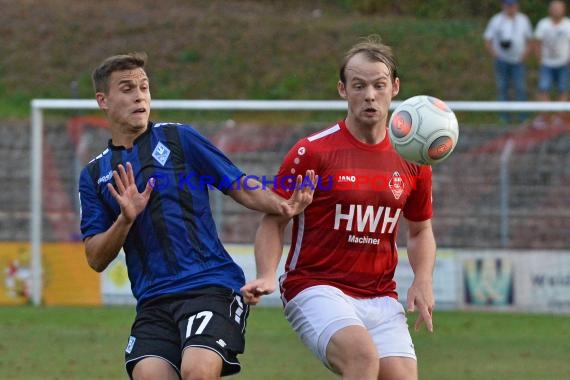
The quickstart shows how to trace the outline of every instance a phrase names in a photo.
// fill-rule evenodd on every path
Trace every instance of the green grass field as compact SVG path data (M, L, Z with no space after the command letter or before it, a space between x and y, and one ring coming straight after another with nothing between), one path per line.
M514 379L537 380L568 379L570 372L570 316L534 315L501 313L450 312L438 312L435 316L435 333L420 332L413 335L419 359L420 380ZM124 379L122 352L134 313L133 308L121 307L93 308L66 308L0 307L0 379ZM244 369L235 379L280 379L311 380L334 379L293 334L279 309L254 308L248 323L246 352L241 358Z

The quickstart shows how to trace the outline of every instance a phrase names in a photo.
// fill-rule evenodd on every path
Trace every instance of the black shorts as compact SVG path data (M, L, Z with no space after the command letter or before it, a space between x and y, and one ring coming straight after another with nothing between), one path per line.
M175 368L179 375L183 351L188 347L200 347L209 349L219 354L223 360L222 376L238 373L242 369L236 355L243 353L245 346L245 329L249 308L243 301L242 296L230 289L222 287L207 287L181 294L162 296L146 301L139 307L125 351L126 369L130 377L136 363L146 357L159 357L165 359Z

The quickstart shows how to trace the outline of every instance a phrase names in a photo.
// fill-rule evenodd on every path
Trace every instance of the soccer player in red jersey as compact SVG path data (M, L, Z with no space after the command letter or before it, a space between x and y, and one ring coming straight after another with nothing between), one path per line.
M290 196L293 187L286 181L312 168L320 179L311 205L294 218L291 246L283 275L279 280L286 318L301 339L326 366L346 379L417 379L416 357L403 306L398 302L394 274L398 259L396 237L400 218L404 217L408 222L407 252L414 274L414 280L408 292L407 309L411 312L417 308L419 312L415 325L417 330L424 322L429 331L433 331L432 318L434 303L432 283L436 246L432 228L431 167L409 163L399 156L390 145L387 129L390 101L399 93L400 82L392 49L375 37L371 37L349 49L341 68L337 92L349 103L346 119L330 127L298 141L285 157L273 190L284 197ZM275 291L277 265L281 257L285 228L290 219L266 214L259 227L254 244L258 277L241 288L246 302L256 304L262 295Z

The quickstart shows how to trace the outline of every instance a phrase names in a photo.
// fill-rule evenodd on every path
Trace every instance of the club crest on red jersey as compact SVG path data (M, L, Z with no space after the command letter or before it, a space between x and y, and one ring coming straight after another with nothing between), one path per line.
M405 183L398 171L395 171L392 176L389 182L389 187L393 194L396 200L398 200L404 191L405 189Z

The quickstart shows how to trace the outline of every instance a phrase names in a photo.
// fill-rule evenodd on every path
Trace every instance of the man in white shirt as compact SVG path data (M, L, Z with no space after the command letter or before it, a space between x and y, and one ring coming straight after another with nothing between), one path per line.
M558 92L558 100L563 101L568 101L569 71L568 65L570 58L570 20L566 15L566 6L564 2L559 0L550 1L549 8L549 16L542 19L538 22L535 32L535 43L536 53L540 61L537 100L546 101L550 100L550 93L554 87Z
M527 100L526 83L526 71L524 62L528 56L531 46L530 42L533 36L532 26L528 17L520 12L517 0L502 0L502 11L491 18L484 32L485 45L488 52L493 57L498 95L498 99L502 101L512 100L509 91L512 87L514 91L514 99L520 101ZM508 122L508 115L506 114L501 117ZM524 119L524 115L520 114L518 119Z

